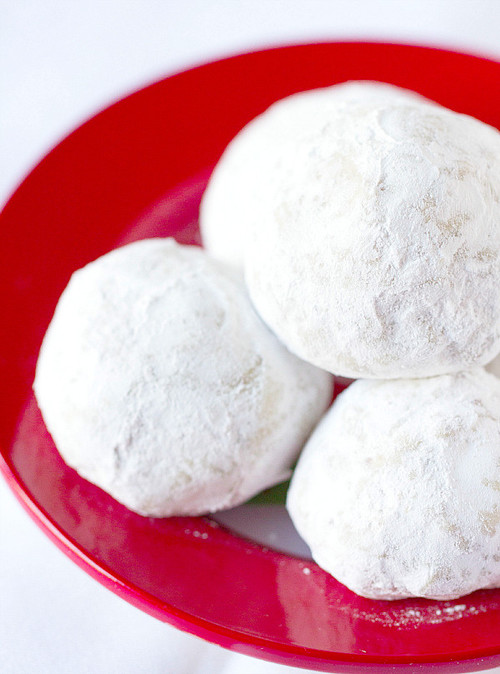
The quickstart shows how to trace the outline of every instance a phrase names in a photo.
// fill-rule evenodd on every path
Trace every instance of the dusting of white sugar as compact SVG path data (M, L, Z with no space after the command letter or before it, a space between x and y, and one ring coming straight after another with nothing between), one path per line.
M376 599L396 599L414 597L450 600L480 589L500 586L500 380L480 368L472 371L417 380L358 381L340 395L311 437L300 458L288 493L287 506L296 528L310 547L316 562L357 594ZM445 617L466 612L466 604L442 608ZM406 618L419 618L409 613Z
M252 300L263 318L290 350L304 359L335 374L355 378L413 378L455 372L489 362L500 349L500 133L475 119L424 102L393 98L332 102L323 93L311 94L307 106L300 96L282 100L265 113L251 130L253 136L281 125L282 130L266 137L266 149L248 157L250 181L256 194L245 254L245 274Z
M160 516L203 513L234 506L287 477L298 452L331 397L331 377L291 355L261 321L252 308L240 279L197 247L180 246L170 239L153 239L134 243L112 252L75 273L60 300L39 354L34 390L46 424L65 462L131 509L143 515ZM203 537L196 529L192 536Z
M395 606L394 609L386 609L379 606L372 610L368 609L364 610L354 606L346 606L346 610L355 619L362 620L391 628L417 628L422 625L439 624L461 620L481 614L488 611L488 604L470 605L465 604L445 606L441 603L437 605L433 604L422 605L417 608L412 608Z
M268 162L270 150L285 137L294 136L300 132L308 110L314 111L320 101L335 105L343 105L347 102L374 102L382 100L403 101L421 101L425 100L413 92L378 82L355 81L340 84L295 95L287 100L291 103L285 108L278 104L275 114L257 117L240 132L226 148L212 175L202 200L200 211L200 228L204 246L213 256L239 269L243 270L247 235L253 228L262 196L260 186L261 164Z

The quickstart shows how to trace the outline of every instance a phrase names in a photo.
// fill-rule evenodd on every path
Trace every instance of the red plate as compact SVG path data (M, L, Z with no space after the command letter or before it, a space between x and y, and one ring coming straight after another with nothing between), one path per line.
M277 99L297 91L351 79L376 79L411 88L445 105L500 127L500 103L491 97L500 90L500 64L475 57L426 48L378 44L338 43L287 47L234 57L190 70L147 87L98 114L58 145L31 173L8 202L0 218L2 332L0 338L0 365L3 390L0 429L3 473L18 496L45 531L77 563L106 586L155 617L236 651L280 662L326 671L391 671L398 665L416 670L471 671L500 665L500 591L482 591L453 602L412 601L377 602L357 597L312 563L262 546L234 535L208 518L147 519L131 513L65 466L48 436L30 391L39 346L58 298L72 271L123 242L154 235L174 235L182 242L197 242L197 209L208 175L226 144L243 125Z

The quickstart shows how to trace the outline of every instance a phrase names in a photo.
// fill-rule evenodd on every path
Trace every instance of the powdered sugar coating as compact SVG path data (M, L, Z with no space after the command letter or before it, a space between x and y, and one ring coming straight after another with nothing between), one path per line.
M451 600L480 588L500 587L500 380L478 367L472 371L426 379L385 381L359 380L339 396L306 445L294 474L288 495L287 506L296 527L311 549L316 562L359 595L379 599L395 599L412 596Z
M315 115L318 108L325 104L343 107L347 104L358 102L368 103L382 100L405 101L426 101L414 92L378 82L353 81L324 88L308 91L293 95L271 107L267 113L258 117L247 125L229 144L216 167L203 197L200 210L200 227L204 246L213 256L239 269L243 269L247 235L258 223L258 211L262 197L262 187L260 183L262 167L269 164L272 155L280 144L297 136L311 115Z
M116 250L76 272L61 297L40 351L34 388L46 424L65 462L131 509L144 515L161 516L204 513L236 505L263 489L287 477L295 457L331 397L331 377L289 354L254 313L240 280L198 248L178 246L172 239L143 240Z
M472 118L419 102L387 99L337 106L323 100L313 114L305 110L302 126L289 141L277 141L269 150L267 163L255 158L254 172L260 169L260 200L245 257L246 278L250 293L258 312L289 349L302 358L339 376L373 378L422 377L454 372L487 363L500 349L500 135L496 130ZM266 113L277 116L280 105L283 118L289 102L285 100Z

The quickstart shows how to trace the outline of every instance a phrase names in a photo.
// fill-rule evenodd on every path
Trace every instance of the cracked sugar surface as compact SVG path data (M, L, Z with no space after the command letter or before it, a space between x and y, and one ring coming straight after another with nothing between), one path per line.
M150 239L119 248L75 273L59 302L40 352L34 388L45 422L66 462L134 511L148 515L198 514L236 505L286 477L302 445L331 398L331 376L289 354L255 314L240 279L197 247L180 246L171 239Z
M500 587L500 514L498 506L498 486L500 479L500 381L480 367L472 371L417 380L358 381L341 394L312 436L300 458L288 495L288 508L295 525L312 550L313 558L324 568L358 594L372 598L395 599L411 596L450 600L481 588Z
M252 133L283 120L284 130L270 141L265 159L256 153L248 170L259 190L245 256L245 274L250 294L259 313L291 351L316 365L341 376L373 378L422 377L448 373L487 363L500 350L500 229L500 133L481 122L425 102L402 99L381 99L334 104L319 93L315 105L301 105L301 114L294 118L295 97L279 102L260 118ZM288 114L292 120L288 131L285 122ZM314 98L314 92L300 96Z

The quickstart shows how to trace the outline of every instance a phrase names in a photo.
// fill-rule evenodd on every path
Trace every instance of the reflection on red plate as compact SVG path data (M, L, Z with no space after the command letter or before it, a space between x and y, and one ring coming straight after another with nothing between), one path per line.
M239 652L323 671L392 671L396 668L469 672L500 664L500 590L481 591L459 600L444 602L417 600L377 602L357 597L309 561L283 554L236 536L209 518L148 519L132 514L63 464L45 428L30 390L38 350L56 302L72 271L117 245L148 236L173 235L184 243L199 243L197 220L199 200L210 172L228 141L244 124L278 98L294 92L350 79L376 79L411 88L452 108L500 127L500 108L491 93L500 90L500 64L474 57L432 49L397 45L339 43L287 47L234 57L182 73L147 87L98 114L57 146L32 172L8 202L0 217L2 332L0 338L1 383L4 389L0 421L1 466L8 482L40 525L81 567L129 601L162 620Z

